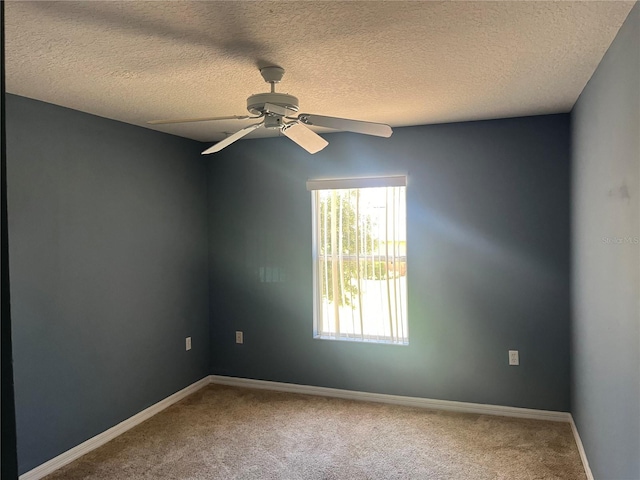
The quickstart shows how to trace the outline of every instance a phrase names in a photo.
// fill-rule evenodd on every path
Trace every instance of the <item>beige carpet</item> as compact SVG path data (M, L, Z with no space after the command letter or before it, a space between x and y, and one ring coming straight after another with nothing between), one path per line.
M223 386L208 386L140 425L51 475L47 479L363 479L457 479L472 480L561 479L565 480L586 479L572 435L569 424L470 414L448 413L422 409Z

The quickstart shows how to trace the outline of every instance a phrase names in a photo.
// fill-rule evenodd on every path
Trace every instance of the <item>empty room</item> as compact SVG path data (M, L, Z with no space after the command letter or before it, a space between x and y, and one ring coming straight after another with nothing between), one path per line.
M3 182L2 393L2 479L283 479L640 480L640 5L633 1L11 1L3 2L2 178Z

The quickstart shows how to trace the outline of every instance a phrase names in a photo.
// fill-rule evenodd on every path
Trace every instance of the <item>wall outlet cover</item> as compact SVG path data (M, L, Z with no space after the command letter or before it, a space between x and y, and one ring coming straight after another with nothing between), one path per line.
M519 351L515 350L509 350L509 365L515 365L515 366L519 365Z
M186 337L185 344L186 349L187 351L191 350L192 347L191 342L191 337Z
M243 344L243 332L241 331L236 331L235 336L236 334L236 343L239 344Z

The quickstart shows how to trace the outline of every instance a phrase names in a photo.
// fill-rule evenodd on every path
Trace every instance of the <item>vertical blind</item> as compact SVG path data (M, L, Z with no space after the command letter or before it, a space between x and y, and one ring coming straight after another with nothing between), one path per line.
M308 189L312 191L314 218L313 236L314 276L314 334L323 338L386 342L404 344L408 343L406 263L406 176L385 177L346 179L312 180L307 183Z

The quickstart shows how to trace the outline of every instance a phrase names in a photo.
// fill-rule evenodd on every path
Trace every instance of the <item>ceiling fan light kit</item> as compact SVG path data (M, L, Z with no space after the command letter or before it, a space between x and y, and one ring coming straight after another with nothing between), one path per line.
M313 131L307 125L327 128L382 137L390 137L392 133L391 126L384 124L304 113L298 114L299 108L298 98L292 95L275 92L275 84L280 82L284 74L284 69L277 66L263 67L260 72L264 80L271 85L271 91L267 93L260 93L249 96L247 100L247 111L256 116L232 116L182 119L178 120L158 120L147 122L154 125L163 124L237 119L239 120L264 118L262 122L248 126L236 132L202 152L203 155L217 152L259 128L274 129L279 129L282 134L312 154L316 153L327 146L328 142Z

